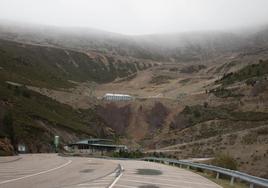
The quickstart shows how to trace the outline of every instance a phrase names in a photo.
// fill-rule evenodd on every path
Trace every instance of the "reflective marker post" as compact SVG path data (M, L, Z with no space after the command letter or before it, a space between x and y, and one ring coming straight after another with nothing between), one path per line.
M58 152L59 140L59 136L55 136L54 138L54 142L56 154Z

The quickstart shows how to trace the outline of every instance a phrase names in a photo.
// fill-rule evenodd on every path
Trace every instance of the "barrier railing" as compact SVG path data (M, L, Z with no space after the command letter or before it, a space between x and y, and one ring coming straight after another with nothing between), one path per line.
M223 168L211 165L204 164L192 162L182 161L173 159L161 158L149 157L147 157L142 159L146 161L150 161L157 162L166 163L170 165L179 165L180 167L185 166L188 168L192 167L200 169L207 170L214 172L216 172L216 176L217 180L220 176L220 174L222 174L227 175L231 177L230 183L233 187L235 178L243 180L249 183L250 187L251 188L253 188L255 184L256 185L262 186L268 188L268 179L266 179L250 175L241 172Z

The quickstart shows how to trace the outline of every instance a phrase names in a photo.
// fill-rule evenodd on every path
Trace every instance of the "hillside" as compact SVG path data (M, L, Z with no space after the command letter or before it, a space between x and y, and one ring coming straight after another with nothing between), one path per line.
M267 178L267 152L268 137L267 133L268 107L268 80L267 67L268 61L261 60L259 63L247 66L237 71L230 73L229 76L224 75L221 79L215 81L217 88L211 89L208 93L198 94L204 98L197 103L186 106L180 112L175 114L172 121L166 119L165 127L157 136L147 139L146 142L150 144L149 140L154 140L154 144L149 145L149 147L154 147L154 150L150 150L150 153L157 152L165 153L166 155L181 158L204 157L212 157L216 154L221 153L227 153L234 157L238 163L239 169L248 173L253 174ZM190 97L192 102L195 99ZM219 82L223 85L218 86Z
M48 89L57 89L58 92L66 92L75 87L80 83L87 82L91 88L92 83L100 84L120 79L128 78L128 76L135 76L138 72L153 67L155 62L131 58L127 59L119 56L108 56L93 52L91 53L85 53L59 48L26 44L3 40L0 40L0 77L1 109L0 118L1 154L10 154L14 152L15 147L18 143L22 143L26 144L30 152L46 152L53 151L52 142L55 134L62 136L62 144L71 142L80 138L89 137L115 137L114 131L105 125L104 121L95 113L94 104L84 110L76 109L58 102L50 98L29 89L35 87ZM91 100L90 94L91 90L90 88L86 99ZM6 118L11 120L6 122ZM6 136L9 140L5 140Z
M61 139L61 144L65 144L83 137L112 137L114 134L106 125L103 120L96 115L94 109L82 110L75 110L68 106L57 102L49 98L32 91L22 86L18 86L10 84L4 83L1 80L0 85L1 98L0 99L0 140L5 141L4 137L9 139L5 140L15 146L20 143L26 145L29 152L49 152L53 151L53 140L55 135L59 135ZM2 147L0 147L0 155L5 154L6 150ZM12 151L17 149L12 147Z
M103 83L110 82L118 78L126 77L137 73L138 71L146 69L155 65L150 60L150 62L142 60L121 58L117 56L107 56L93 52L84 53L65 49L32 45L0 40L0 52L1 80L8 80L17 82L24 84L35 86L51 88L56 88L73 87L75 82L84 82L89 81L99 83Z
M233 79L232 83L226 85L224 80L228 78L225 74L219 79L215 79L208 82L204 82L206 87L200 87L201 90L189 90L187 94L182 95L178 98L166 98L162 97L152 98L137 98L134 102L104 103L100 103L97 108L97 112L107 124L115 130L121 137L123 142L135 148L143 149L151 154L158 155L163 155L182 159L196 157L212 157L219 153L228 153L236 159L239 169L248 173L264 177L268 176L267 167L267 151L268 137L267 133L268 113L268 87L267 60L262 60L252 64L246 65L234 71L230 71L229 75L244 75L236 77L242 79ZM196 83L189 81L183 81L184 84L194 87ZM247 152L247 155L241 155L241 152ZM218 67L223 67L228 66L224 64ZM195 74L191 73L193 80ZM184 87L177 84L180 89ZM195 82L203 82L200 79ZM167 82L159 84L167 85ZM260 74L257 73L259 69Z
M81 138L96 137L113 138L120 142L128 145L130 149L140 149L151 155L161 155L183 159L194 157L212 157L221 152L228 153L235 158L239 165L240 170L263 177L268 177L267 157L268 89L267 73L268 55L266 30L243 35L223 33L191 33L183 35L149 36L130 37L96 31L88 32L81 35L80 31L64 32L49 29L45 32L22 28L20 34L15 26L12 32L7 27L5 32L1 32L0 49L0 155L13 154L18 143L25 143L31 152L48 152L53 151L52 142L54 135L60 135L62 145ZM129 94L137 98L133 101L123 102L109 102L100 100L103 95L110 92ZM241 151L248 154L240 156Z

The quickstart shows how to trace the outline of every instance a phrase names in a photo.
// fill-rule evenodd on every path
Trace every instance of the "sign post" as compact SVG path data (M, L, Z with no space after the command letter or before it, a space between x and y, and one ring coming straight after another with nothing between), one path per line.
M58 152L59 140L59 136L55 136L54 139L55 151Z

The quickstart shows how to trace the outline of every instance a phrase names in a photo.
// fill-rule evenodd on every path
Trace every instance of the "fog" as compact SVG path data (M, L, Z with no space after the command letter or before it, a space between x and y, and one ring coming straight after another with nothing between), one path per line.
M159 33L170 33L190 31L215 30L227 30L268 24L268 13L267 9L268 5L268 0L0 0L0 19L19 22L39 24L68 27L94 28L117 33L132 35L137 35Z

